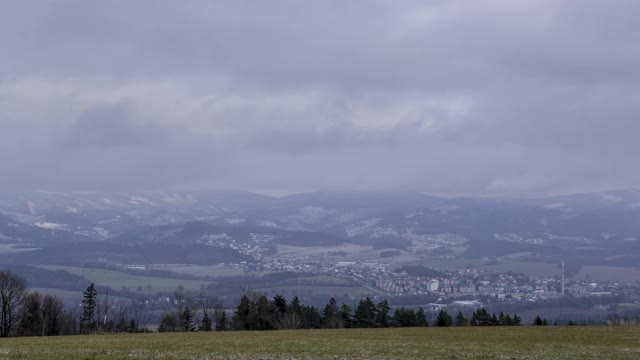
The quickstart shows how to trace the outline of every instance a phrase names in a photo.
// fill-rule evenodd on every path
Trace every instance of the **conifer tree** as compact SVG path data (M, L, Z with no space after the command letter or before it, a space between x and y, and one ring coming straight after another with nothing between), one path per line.
M441 309L435 321L435 326L440 327L447 327L451 326L452 322L451 316L445 311Z
M490 325L493 326L498 326L499 324L498 318L497 318L495 313L493 313L490 319Z
M306 329L312 329L321 327L321 315L316 307L312 306L303 305L301 308L302 327Z
M505 324L505 316L503 312L500 312L500 313L497 320L497 325L500 326L504 326Z
M212 322L207 312L205 312L202 319L200 327L200 331L212 331Z
M394 326L403 327L412 327L419 326L416 312L412 309L408 309L404 307L400 307L402 308L397 308L394 314L393 318ZM425 317L425 323L426 321L426 315ZM428 325L428 321L426 324ZM424 314L424 309L423 312Z
M332 297L329 301L325 306L323 312L323 318L325 319L334 317L338 312L339 311L336 299Z
M519 326L521 323L521 319L518 315L517 313L515 314L514 315L512 324L515 326Z
M389 313L391 309L387 300L385 299L376 306L376 310L375 327L389 327L390 318Z
M361 299L355 311L354 320L356 327L365 328L373 327L375 325L376 313L376 307L372 300L368 297L365 299Z
M82 302L83 312L81 319L80 326L83 332L88 333L92 332L95 330L97 323L95 315L95 310L97 298L97 291L93 282L83 293L83 298Z
M469 322L469 326L480 326L479 315L478 310L476 311L474 311L471 318Z
M338 328L343 327L342 319L339 315L339 310L338 305L336 299L332 297L326 305L325 305L322 316L322 326L326 328Z
M216 321L216 331L222 331L226 330L227 326L227 318L225 310L221 311L219 316Z
M460 327L464 327L469 325L468 321L460 311L459 311L456 317L455 326Z
M416 326L421 327L428 327L429 323L427 319L423 308L421 306L416 313L415 317L416 321Z
M539 317L541 316L536 316L536 317L532 325L537 326L542 326L543 324L543 320Z
M487 310L484 308L479 308L473 315L470 324L472 326L491 326L492 324L492 318L489 314Z
M251 330L250 317L252 310L252 303L249 298L247 294L243 294L238 305L237 305L234 317L233 318L233 327L238 330Z
M184 320L183 327L183 331L188 332L195 331L196 327L193 323L193 316L191 312L190 306L186 306L184 309L182 316L183 322Z
M302 310L302 306L298 296L294 296L291 301L288 307L288 311L289 310L292 312L298 314L296 315L301 315Z
M340 316L344 324L344 328L348 328L352 327L352 324L351 309L348 305L343 303L340 313Z
M287 312L287 302L285 297L281 295L277 294L274 298L273 302L278 309L278 310L281 315Z
M255 305L255 309L257 317L257 323L253 323L253 330L271 330L276 327L276 323L278 319L278 310L275 304L267 299L267 297L263 295L258 297Z

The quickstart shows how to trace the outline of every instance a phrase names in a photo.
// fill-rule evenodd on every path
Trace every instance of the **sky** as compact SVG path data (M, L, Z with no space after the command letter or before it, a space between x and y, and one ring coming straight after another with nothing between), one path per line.
M491 1L296 1L168 1L8 0L0 2L0 187L6 190L81 190L126 191L181 189L239 190L276 194L321 190L412 191L452 195L556 194L639 187L640 179L640 3L636 0L598 1Z

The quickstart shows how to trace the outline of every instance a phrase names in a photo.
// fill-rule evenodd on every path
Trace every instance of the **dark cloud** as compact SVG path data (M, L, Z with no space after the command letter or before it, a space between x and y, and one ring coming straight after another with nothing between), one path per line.
M178 5L170 1L93 2L79 1L5 1L0 6L0 136L1 185L10 188L129 189L195 187L285 192L319 189L394 189L456 194L473 193L567 192L638 186L640 166L635 166L640 128L640 49L639 2L628 0L614 2L494 1L475 3L464 1L345 1L299 2L185 1Z

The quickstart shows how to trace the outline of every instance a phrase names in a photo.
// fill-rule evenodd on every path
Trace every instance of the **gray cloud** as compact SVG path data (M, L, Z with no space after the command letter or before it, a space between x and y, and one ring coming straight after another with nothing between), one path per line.
M134 122L129 115L129 113L125 106L111 105L103 105L88 110L81 114L77 120L70 127L68 137L66 140L67 145L73 147L85 145L88 146L98 146L107 148L125 146L144 146L154 142L163 142L164 135L162 130L158 129L152 124L145 127Z
M106 3L79 1L5 1L0 6L0 135L1 187L18 188L136 190L154 188L190 187L285 192L321 189L398 189L453 194L556 193L638 186L640 167L635 164L640 130L640 50L637 0L616 2L492 1L477 3L462 1L344 2L275 2L201 1L134 1Z

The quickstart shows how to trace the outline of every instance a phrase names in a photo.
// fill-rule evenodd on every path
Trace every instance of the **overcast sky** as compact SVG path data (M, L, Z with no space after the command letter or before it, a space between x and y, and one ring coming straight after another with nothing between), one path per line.
M7 0L0 2L0 186L4 189L90 190L205 189L283 193L318 190L412 190L438 194L543 194L640 187L640 1L525 1L239 1L86 1Z

